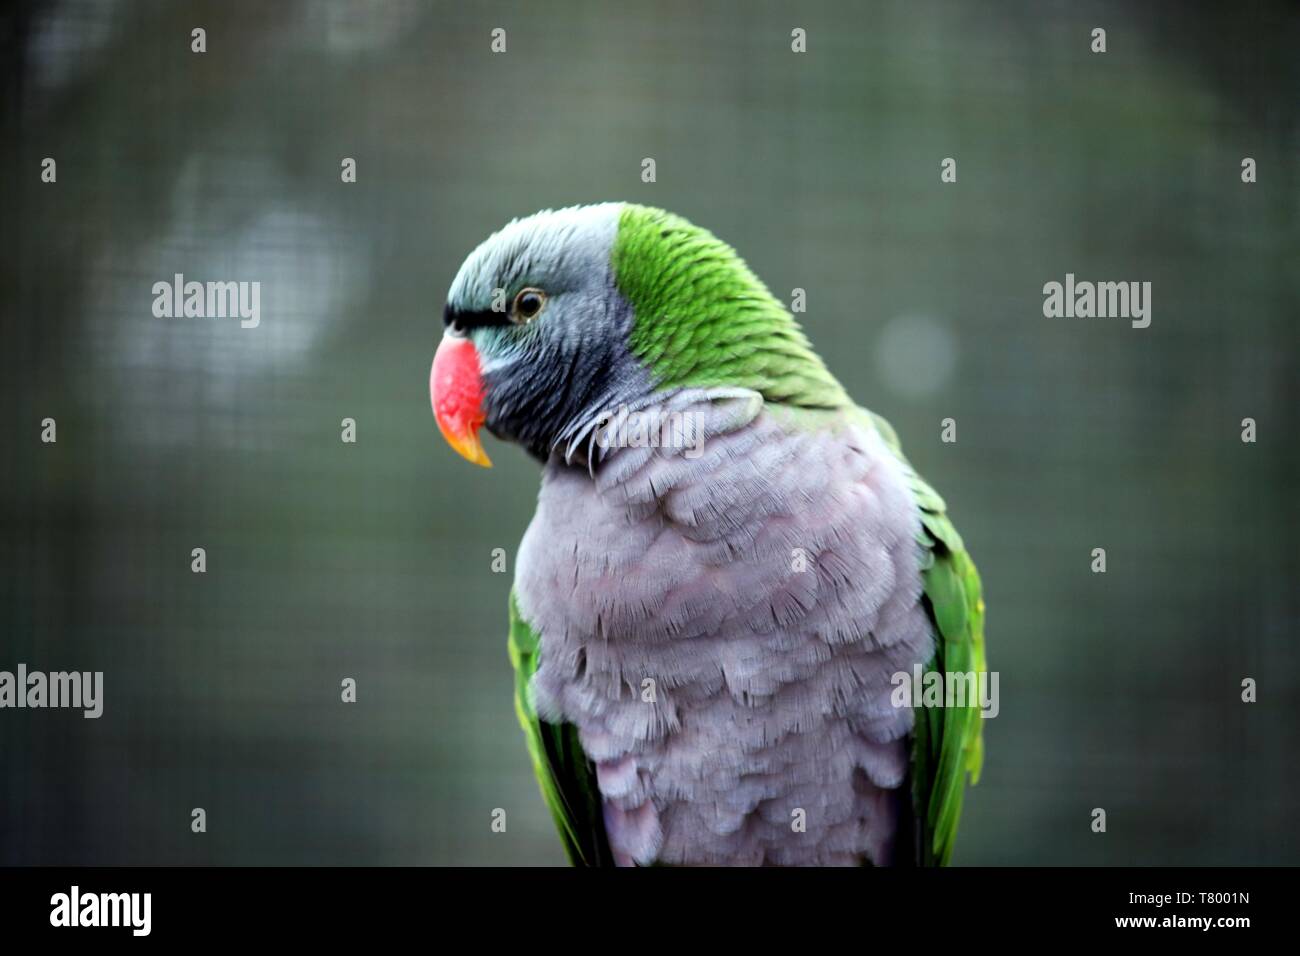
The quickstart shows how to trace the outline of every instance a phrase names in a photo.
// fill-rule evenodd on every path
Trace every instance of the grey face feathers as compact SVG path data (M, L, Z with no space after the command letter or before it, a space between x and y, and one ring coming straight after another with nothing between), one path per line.
M616 288L611 263L622 204L608 203L543 212L512 222L485 241L465 260L449 291L444 320L452 334L468 334L479 353L484 382L484 406L487 428L500 438L516 441L541 460L548 458L555 443L604 408L649 392L649 376L628 352L627 341L633 318L632 309ZM513 308L520 293L534 288L545 294L538 314L525 321Z

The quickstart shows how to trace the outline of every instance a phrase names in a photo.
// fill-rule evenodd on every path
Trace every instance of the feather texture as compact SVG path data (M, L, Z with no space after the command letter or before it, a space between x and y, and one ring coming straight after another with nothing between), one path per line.
M668 408L700 415L707 439L697 460L674 448L619 448L590 475L555 456L545 471L538 511L521 547L516 585L520 615L535 629L540 657L532 670L532 713L541 725L572 726L595 771L610 851L621 862L839 864L894 862L896 831L907 792L912 711L890 705L891 677L933 657L932 625L922 603L920 522L903 467L867 420L837 412L797 412L764 405L756 396L686 390L671 397Z

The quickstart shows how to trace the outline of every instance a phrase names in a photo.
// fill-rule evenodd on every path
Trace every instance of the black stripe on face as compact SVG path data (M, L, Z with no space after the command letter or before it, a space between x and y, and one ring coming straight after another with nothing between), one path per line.
M444 309L444 327L463 332L471 329L496 326L507 326L513 324L510 319L508 313L491 310L470 311L454 308L451 304L447 304Z

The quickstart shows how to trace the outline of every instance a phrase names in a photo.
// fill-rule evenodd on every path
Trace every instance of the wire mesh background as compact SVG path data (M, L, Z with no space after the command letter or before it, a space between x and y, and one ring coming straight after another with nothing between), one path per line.
M494 444L495 470L473 470L441 443L428 410L427 376L446 288L467 251L508 219L546 207L619 198L671 208L731 241L779 296L807 289L806 329L853 395L894 422L915 465L942 490L985 578L991 665L1001 673L1001 716L988 723L985 781L968 796L956 863L1297 863L1300 704L1295 483L1299 17L1288 4L846 3L98 3L68 1L4 13L2 364L7 439L0 471L0 668L104 670L105 713L0 711L0 863L558 863L562 859L516 727L504 642L509 575L490 572L492 548L514 549L532 512L538 469L519 451ZM262 282L262 323L153 317L151 285L173 277ZM1043 318L1042 285L1065 277L1152 282L1153 322ZM957 158L958 183L940 184L939 161ZM340 679L357 679L358 703L339 703ZM58 444L39 443L42 418L57 419ZM1240 182L1242 157L1257 159L1259 183ZM207 549L207 574L190 573L191 548ZM1108 573L1090 573L1092 548L1107 548ZM206 808L208 833L190 833L191 808ZM1091 833L1091 808L1107 808L1108 833ZM1259 703L1240 702L1245 676L1259 680ZM808 53L790 52L791 28L807 29ZM341 158L357 159L358 182L340 183ZM57 159L57 184L39 182L42 158ZM1260 423L1256 445L1239 440L1244 416ZM1089 52L1094 26L1107 28L1108 52ZM940 442L939 421L957 419L957 443ZM492 28L507 29L507 53L489 51ZM357 444L339 441L343 417L357 420ZM193 27L207 30L207 53L189 51ZM657 160L657 183L640 181L642 158ZM507 810L507 832L491 832L493 809Z

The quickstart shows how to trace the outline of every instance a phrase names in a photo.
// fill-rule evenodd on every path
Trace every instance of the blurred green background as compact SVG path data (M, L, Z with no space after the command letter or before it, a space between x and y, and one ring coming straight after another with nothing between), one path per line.
M428 405L427 377L446 289L466 253L504 221L547 207L619 198L668 207L730 240L783 301L806 288L810 337L857 399L893 420L913 461L944 493L986 581L990 665L1001 672L1001 715L987 725L985 781L969 794L955 862L966 864L1227 864L1299 862L1300 662L1296 482L1300 19L1292 4L964 3L137 3L13 4L2 17L0 376L6 433L0 482L0 668L104 670L105 714L0 710L0 863L554 864L562 861L514 720L504 626L510 576L490 572L492 548L513 552L532 511L539 470L521 451L492 442L493 471L471 468L440 441ZM1153 282L1153 324L1043 318L1041 286L1066 276ZM151 286L180 272L195 280L260 280L262 322L153 318ZM339 703L341 678L357 679L358 703ZM190 833L190 808L207 809L208 833ZM940 184L942 158L958 159L958 183ZM958 420L957 444L939 442L940 419ZM57 419L57 445L39 443L42 418ZM207 574L190 573L191 548L207 548ZM1259 703L1239 701L1245 676L1259 680ZM1240 182L1242 157L1257 159L1259 183ZM1107 548L1108 573L1090 573L1092 548ZM1090 832L1092 807L1108 810L1108 833ZM341 158L357 159L358 182L340 183ZM1108 53L1089 52L1094 26L1107 29ZM39 182L45 156L58 160L57 184ZM489 52L492 28L507 29L507 53ZM343 417L358 421L358 443L339 441ZM207 53L189 52L193 27L207 30ZM792 28L807 30L807 54L790 52ZM1239 440L1246 416L1258 420L1258 443ZM658 182L641 182L642 158L656 158ZM507 833L490 831L493 809L507 810Z

